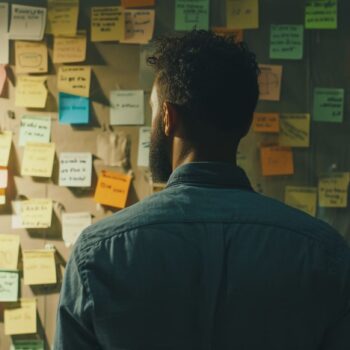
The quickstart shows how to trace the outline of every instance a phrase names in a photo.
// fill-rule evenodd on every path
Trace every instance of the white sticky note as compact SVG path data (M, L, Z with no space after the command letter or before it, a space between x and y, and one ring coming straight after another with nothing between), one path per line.
M8 31L8 3L2 3L4 2L0 3L0 33L7 33Z
M86 212L79 213L62 213L62 232L64 241L66 246L69 247L75 244L76 241L84 229L91 225L92 221L91 214Z
M150 149L151 133L151 127L141 127L139 131L139 141L138 154L138 158L137 165L141 167L148 167L149 165L149 153Z
M44 143L50 143L51 124L51 120L50 116L34 116L26 115L21 118L19 141L19 146L25 146L27 142Z
M0 302L15 302L18 300L19 280L19 275L18 271L10 271L0 270Z

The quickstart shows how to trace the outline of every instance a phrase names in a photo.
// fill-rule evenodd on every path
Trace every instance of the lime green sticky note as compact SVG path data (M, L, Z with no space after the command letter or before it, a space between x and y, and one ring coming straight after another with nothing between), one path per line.
M34 339L32 340L14 340L11 350L44 350L44 341L42 340L38 340Z
M295 60L302 59L303 57L304 28L303 25L271 25L270 44L270 59L291 59Z
M305 29L337 29L337 0L307 0L305 12Z
M344 107L344 89L324 88L315 88L314 93L314 100L313 117L314 121L323 122L331 122L340 123L343 121Z
M197 29L201 29L208 30L209 26L209 0L176 0L175 19L175 30L180 31L184 31L191 30L195 27Z

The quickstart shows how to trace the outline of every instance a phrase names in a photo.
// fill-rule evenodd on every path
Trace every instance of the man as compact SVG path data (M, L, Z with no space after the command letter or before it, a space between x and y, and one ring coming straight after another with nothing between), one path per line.
M244 45L205 31L193 31L180 38L166 38L160 41L154 56L148 59L157 73L151 97L153 128L150 155L151 170L156 181L169 181L165 190L92 226L81 235L66 269L58 314L55 350L106 349L189 349L350 350L350 252L344 240L327 225L281 203L255 193L243 171L235 165L235 153L241 139L248 132L258 97L258 70L255 57Z

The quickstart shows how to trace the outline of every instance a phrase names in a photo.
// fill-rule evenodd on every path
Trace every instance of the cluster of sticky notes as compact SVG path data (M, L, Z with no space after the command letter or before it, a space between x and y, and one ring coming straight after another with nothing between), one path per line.
M317 206L317 187L307 187L287 186L285 190L285 203L290 206L305 212L312 216L316 216Z
M260 70L259 81L260 96L260 100L271 101L279 101L281 96L282 76L283 67L280 65L272 65L260 64L259 66Z
M182 31L192 30L194 28L208 30L209 26L209 0L176 0L175 13L175 30Z
M138 156L137 165L141 167L148 167L149 165L149 155L150 151L151 135L151 128L149 127L141 127L139 130L139 139Z
M259 26L259 0L226 0L226 21L227 27L237 29L257 29Z
M314 93L314 101L313 116L313 120L319 122L331 122L340 123L343 121L344 109L344 89L326 88L315 88Z
M306 0L305 21L305 29L337 29L337 15L338 17L337 2L339 0Z
M62 234L64 242L67 247L74 245L78 238L85 228L91 225L92 221L91 214L87 212L81 212L77 213L62 213Z
M327 208L346 208L348 205L348 190L350 178L350 173L334 173L333 174L325 175L320 177L318 191L319 189L319 206Z
M294 173L294 159L292 149L289 147L276 146L274 145L272 146L265 146L261 147L260 151L262 171L263 176L270 176L293 175Z

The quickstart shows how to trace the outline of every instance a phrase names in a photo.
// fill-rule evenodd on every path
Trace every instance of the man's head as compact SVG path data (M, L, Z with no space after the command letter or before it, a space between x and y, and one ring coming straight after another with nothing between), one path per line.
M160 39L157 43L157 48L153 56L148 58L148 63L154 67L156 73L156 77L151 96L152 118L152 132L150 156L150 167L155 181L166 181L174 168L184 162L189 153L193 152L201 155L192 157L193 160L204 160L218 161L233 156L241 138L245 136L249 130L259 94L258 81L259 70L254 54L250 52L244 43L236 44L233 38L218 36L211 32L199 30L193 30L184 36Z

